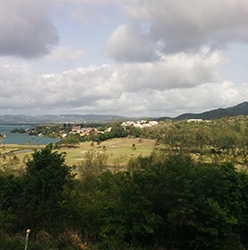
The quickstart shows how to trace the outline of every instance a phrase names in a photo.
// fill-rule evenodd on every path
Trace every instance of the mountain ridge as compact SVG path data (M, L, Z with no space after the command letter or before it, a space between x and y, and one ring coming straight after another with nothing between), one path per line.
M226 116L230 117L242 115L248 115L248 101L240 103L238 105L226 108L220 108L200 113L186 113L178 116L173 119L175 120L196 119L206 119L204 120L216 119L221 118Z
M39 115L35 116L21 115L0 115L0 124L29 124L50 123L101 123L115 121L119 121L126 120L126 117L124 117L116 115L106 115L88 114L84 115L72 114L62 114L60 115Z
M235 106L227 108L220 108L200 113L185 113L178 116L174 118L168 117L161 117L153 118L149 117L135 118L126 117L117 115L111 115L89 114L84 115L72 114L50 115L39 115L35 116L21 115L0 115L0 124L31 124L54 123L105 123L118 121L122 121L144 119L151 119L161 121L168 119L175 120L198 119L202 119L206 120L217 119L225 116L229 116L231 117L241 115L248 115L248 102L246 101Z

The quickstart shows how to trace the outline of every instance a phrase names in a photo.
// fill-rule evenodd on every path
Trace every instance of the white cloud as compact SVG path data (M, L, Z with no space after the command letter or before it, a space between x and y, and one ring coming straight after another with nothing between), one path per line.
M46 60L52 62L71 61L75 61L81 58L86 55L87 52L83 50L75 49L70 47L62 46L58 46L52 50L50 54L43 57L43 60Z
M102 5L109 4L115 0L57 0L55 1L61 2L61 1L66 3L81 4L97 5Z
M152 50L152 41L146 38L146 34L142 34L139 30L134 27L129 26L125 25L120 25L114 32L110 37L107 43L106 47L110 55L118 61L137 62L148 61L152 61L157 58L156 51Z
M204 82L210 82L218 80L218 70L227 62L217 51L212 53L205 49L196 54L187 54L183 53L167 56L162 55L159 61L155 63L128 63L121 65L118 70L119 77L124 85L125 90L132 91L136 91L142 89L159 89L188 88L202 84Z
M28 64L12 58L5 58L0 61L0 69L1 73L0 82L1 93L0 94L0 105L2 109L10 110L27 109L31 112L62 113L100 113L117 114L129 116L142 116L147 115L152 116L175 115L189 110L194 111L201 111L205 108L226 104L227 105L232 105L244 100L248 93L248 83L238 86L230 82L224 82L217 78L217 70L225 61L220 54L216 52L212 53L204 49L203 51L197 54L185 54L181 53L173 56L165 57L155 64L148 63L114 64L73 69L62 73L46 75L40 75Z

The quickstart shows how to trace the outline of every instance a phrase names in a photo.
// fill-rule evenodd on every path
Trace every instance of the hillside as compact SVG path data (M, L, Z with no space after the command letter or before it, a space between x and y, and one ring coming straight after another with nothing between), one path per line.
M175 120L179 120L190 119L194 118L197 119L217 119L226 116L232 117L233 116L244 115L248 115L248 102L244 102L235 106L227 108L221 108L210 111L208 111L198 114L183 114L175 118Z
M241 115L248 115L248 102L244 102L235 106L227 108L219 108L214 110L208 111L201 113L195 113L197 114L191 113L186 113L173 118L173 120L177 120L196 119L206 119L204 120L216 119L227 116L231 117ZM168 117L162 117L158 119L160 120L164 120Z

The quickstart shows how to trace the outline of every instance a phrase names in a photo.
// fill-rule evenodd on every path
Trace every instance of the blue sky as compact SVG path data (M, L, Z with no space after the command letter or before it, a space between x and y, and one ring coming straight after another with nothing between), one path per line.
M49 114L114 114L134 117L143 116L169 116L173 117L186 112L201 112L220 107L230 107L247 100L248 92L248 3L244 0L184 0L124 0L10 0L0 2L0 114L26 114L30 115Z

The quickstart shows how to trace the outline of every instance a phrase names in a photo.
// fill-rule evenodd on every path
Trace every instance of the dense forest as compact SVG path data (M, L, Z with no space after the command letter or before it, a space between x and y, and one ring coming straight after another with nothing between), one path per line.
M158 126L133 132L127 131L126 136L134 136L157 139L156 147L149 157L132 158L122 171L114 171L106 165L105 156L87 152L85 161L78 164L78 174L74 176L71 166L64 165L66 154L57 152L51 144L40 150L34 151L31 158L27 158L25 171L17 173L2 167L0 173L0 224L0 249L24 249L24 244L30 250L62 249L66 250L95 249L194 249L239 250L248 248L248 177L247 172L248 117L242 116L234 118L224 118L210 121L194 122L181 121L175 122L169 120L161 122Z

